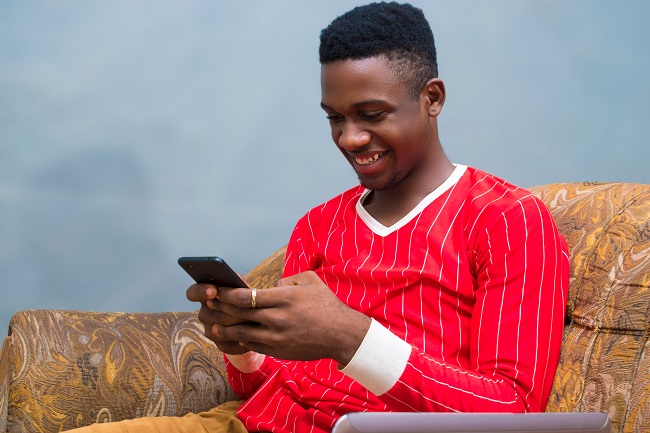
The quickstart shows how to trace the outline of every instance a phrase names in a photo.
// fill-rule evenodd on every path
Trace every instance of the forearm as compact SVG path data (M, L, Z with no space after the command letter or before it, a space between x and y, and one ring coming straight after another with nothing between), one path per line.
M443 361L439 358L423 353L386 329L374 320L366 337L352 360L342 371L376 395L394 411L451 411L474 412L520 412L537 409L543 396L539 385L533 390L532 371L538 371L537 377L552 376L552 371L545 372L549 367L541 357L533 364L522 354L521 365L517 368L516 354L512 356L512 351L503 352L499 360L489 369L467 368ZM547 340L548 344L553 344L557 336Z
M517 390L522 388L510 377L494 372L487 373L467 370L428 356L414 348L402 374L393 387L378 397L395 411L480 412L527 412L527 405Z

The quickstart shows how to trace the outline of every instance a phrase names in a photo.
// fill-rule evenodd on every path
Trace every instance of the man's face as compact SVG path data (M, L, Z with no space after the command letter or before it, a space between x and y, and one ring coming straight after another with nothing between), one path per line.
M431 142L435 127L431 123L436 121L429 116L426 93L422 93L417 99L413 99L409 84L399 80L388 59L382 55L365 59L339 61L322 65L321 75L322 97L321 107L326 111L330 123L333 140L356 172L362 185L371 190L383 190L391 188L407 179L427 175L426 170L433 165L434 147Z

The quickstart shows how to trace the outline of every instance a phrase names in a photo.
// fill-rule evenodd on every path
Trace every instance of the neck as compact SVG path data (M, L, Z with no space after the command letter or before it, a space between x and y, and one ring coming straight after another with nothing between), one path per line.
M428 165L416 173L411 173L399 183L385 190L376 190L371 193L364 204L367 211L376 219L384 225L389 226L398 221L416 206L429 194L445 182L456 168L449 160L440 146L438 146L439 151Z

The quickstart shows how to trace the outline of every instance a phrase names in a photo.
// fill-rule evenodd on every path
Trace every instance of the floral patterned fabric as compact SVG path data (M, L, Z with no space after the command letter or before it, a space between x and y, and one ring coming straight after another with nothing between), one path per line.
M620 184L556 184L531 188L551 209L558 226L568 243L571 263L571 280L562 352L547 410L555 412L578 411L608 412L612 421L612 432L650 432L650 345L649 341L650 285L650 185Z
M182 414L217 405L223 401L234 397L226 382L225 370L216 347L202 339L203 330L194 313L140 314L95 313L41 310L20 312L12 318L11 325L13 350L11 387L9 391L8 423L9 431L58 431L102 421L110 421L132 417Z
M209 410L223 402L237 399L227 383L222 355L213 343L204 337L202 324L198 321L196 312L150 313L108 313L38 310L18 312L11 320L9 336L5 339L0 357L0 432L55 432L104 421L114 421L144 416L176 416ZM282 272L284 253L282 248L245 277L250 284L262 288L274 285Z
M12 318L9 335L4 341L0 355L0 432L55 432L96 422L145 416L176 415L206 410L235 397L226 382L222 357L215 345L206 339L195 312L179 313L99 313L42 310L20 312ZM650 431L650 357L648 351L650 296L650 184L549 184L530 189L548 205L568 243L571 263L571 282L562 353L547 411L600 411L610 413L614 432ZM252 286L263 288L273 285L282 272L284 249L280 249L246 277Z

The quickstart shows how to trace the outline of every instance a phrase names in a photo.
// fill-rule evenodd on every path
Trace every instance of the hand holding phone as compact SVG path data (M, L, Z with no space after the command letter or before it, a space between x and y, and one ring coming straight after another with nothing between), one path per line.
M215 334L215 325L224 326L229 326L246 323L256 325L256 323L240 319L223 313L215 314L221 310L219 301L214 299L214 295L206 296L205 288L193 285L187 290L187 298L194 302L202 302L198 317L205 327L205 335L217 345L224 353L233 354L242 354L248 351L240 345L238 341L233 341L222 338ZM207 257L182 257L178 259L178 263L192 278L197 284L210 284L220 288L248 288L248 286L223 259L213 256Z

